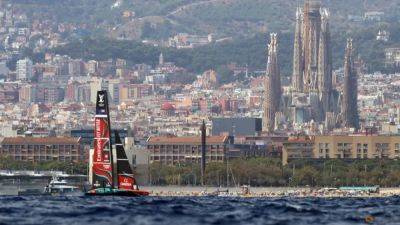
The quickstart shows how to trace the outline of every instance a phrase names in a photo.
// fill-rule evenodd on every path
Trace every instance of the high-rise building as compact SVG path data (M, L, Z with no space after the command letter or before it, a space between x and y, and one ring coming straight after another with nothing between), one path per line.
M159 58L159 66L163 66L164 64L164 58L163 53L160 53Z
M19 91L19 101L23 103L31 103L36 102L37 89L36 85L27 84L22 86L21 87Z
M397 123L400 124L400 107L398 107L397 110Z
M43 83L38 86L36 90L36 94L35 98L36 102L48 104L49 103L56 103L60 102L64 100L65 93L63 88L59 87L52 86L47 83Z
M275 116L279 109L282 94L281 83L280 71L278 62L277 49L278 46L277 41L277 34L273 33L269 36L271 37L270 43L268 46L268 58L266 76L265 83L264 104L263 127L263 131L269 132L273 132L275 128Z
M99 65L97 61L91 60L87 62L86 65L86 69L87 73L92 75L97 73L98 71L98 69Z
M17 63L16 67L17 71L17 80L28 80L32 78L33 76L33 64L31 60L27 58L16 61L18 62Z
M81 60L77 59L73 59L68 62L68 71L70 76L80 76L84 74L84 62Z
M103 90L107 90L108 89L107 84L105 80L101 78L93 77L89 83L90 91L90 99L92 103L95 103L96 101L97 91Z
M112 79L108 80L108 92L111 98L110 97L110 102L117 105L120 103L120 80L118 79Z
M357 103L357 98L358 94L357 87L357 71L354 64L353 50L353 46L352 39L348 39L345 53L344 72L344 82L341 115L342 113L342 124L344 127L359 128L359 119Z

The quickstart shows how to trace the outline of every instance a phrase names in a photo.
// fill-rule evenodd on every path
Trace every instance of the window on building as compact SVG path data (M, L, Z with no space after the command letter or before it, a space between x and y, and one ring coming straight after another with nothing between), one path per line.
M395 149L394 150L396 154L400 153L400 144L398 143L395 144Z

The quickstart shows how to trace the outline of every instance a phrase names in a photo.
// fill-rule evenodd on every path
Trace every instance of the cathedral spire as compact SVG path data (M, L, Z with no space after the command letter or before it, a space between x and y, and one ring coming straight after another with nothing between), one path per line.
M281 98L282 93L281 86L280 73L277 54L278 52L277 34L273 33L270 36L270 42L268 46L268 55L267 68L265 82L264 105L263 126L263 130L270 133L274 131L275 125L275 116L279 109Z
M303 82L304 64L302 52L302 22L303 18L301 8L297 7L296 18L295 34L294 45L294 49L293 64L292 85L295 91L302 92L303 90Z
M358 92L357 91L358 87L357 82L357 72L354 64L353 49L353 44L352 39L348 39L345 53L344 72L343 100L342 101L342 125L345 127L359 128L359 119L357 103Z
M318 64L318 77L317 75L318 83L318 89L321 103L322 107L322 117L325 117L326 113L332 111L332 107L330 99L331 99L332 85L332 70L330 46L330 36L328 20L328 14L327 10L322 10L321 15L321 30L319 43Z

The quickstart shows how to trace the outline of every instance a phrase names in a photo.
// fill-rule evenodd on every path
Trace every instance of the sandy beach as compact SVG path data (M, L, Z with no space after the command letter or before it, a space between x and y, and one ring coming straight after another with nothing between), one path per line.
M400 195L400 187L386 188L379 188L378 192L374 193L366 191L344 191L334 188L321 188L299 187L249 187L249 193L244 193L243 187L202 187L180 186L149 186L140 188L142 189L150 191L152 196L208 196L213 195L217 196L248 197L387 197Z

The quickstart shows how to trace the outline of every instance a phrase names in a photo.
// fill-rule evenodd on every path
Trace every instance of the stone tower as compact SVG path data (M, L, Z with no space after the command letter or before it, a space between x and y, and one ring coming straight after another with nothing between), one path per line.
M342 118L342 127L349 127L359 129L359 119L357 101L358 94L357 87L358 89L357 78L357 71L354 64L353 50L353 46L352 39L348 39L345 53L344 72L344 79L343 94L341 110Z
M319 45L321 26L321 14L320 12L321 6L320 2L316 1L306 1L303 11L303 46L304 68L304 80L305 90L309 92L317 89L317 83L316 85L317 77L318 56L319 50Z
M303 50L302 52L303 47L302 40L302 30L303 18L301 8L297 8L296 17L295 33L294 46L293 67L293 80L292 85L294 90L298 92L302 92L303 90L303 83L304 67Z
M321 28L319 45L318 62L317 81L318 87L317 87L322 108L324 116L328 112L332 112L332 104L331 100L332 90L332 60L330 42L330 34L328 20L328 14L327 10L323 9L321 19Z
M280 72L277 53L277 46L278 48L277 39L277 34L273 33L270 36L270 43L268 46L268 54L267 69L265 83L264 105L263 126L263 130L270 133L274 131L275 127L275 116L279 109L282 94L281 83Z
M310 0L306 0L303 9L298 8L296 14L296 19L294 43L293 71L292 80L292 86L295 92L303 93L314 96L318 96L319 100L313 109L312 115L314 120L319 121L324 121L327 112L332 112L333 99L332 80L332 62L330 38L329 23L329 13L327 9L321 7L320 1Z

